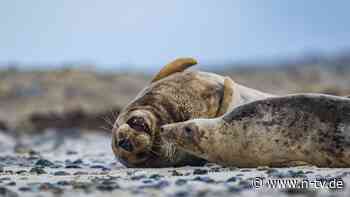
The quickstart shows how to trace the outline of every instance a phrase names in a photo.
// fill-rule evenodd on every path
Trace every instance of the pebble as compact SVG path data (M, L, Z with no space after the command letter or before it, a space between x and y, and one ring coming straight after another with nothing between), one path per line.
M215 181L215 180L207 176L198 176L193 179L195 181L199 181L207 183L214 183Z
M14 181L7 183L8 186L16 186L16 182L12 182Z
M139 180L146 178L146 176L144 175L134 175L136 176L132 176L130 179L134 181Z
M74 161L73 160L72 164L83 164L83 160L82 159L78 159Z
M88 172L79 171L74 173L72 174L74 175L88 175Z
M226 180L226 182L235 182L239 179L238 178L234 176Z
M193 172L194 175L201 175L208 174L208 170L204 169L195 169Z
M167 181L163 180L155 183L149 184L147 184L139 186L139 189L151 188L156 189L162 189L170 185L171 184Z
M67 186L72 185L72 183L68 181L59 181L55 184L62 186Z
M17 173L15 174L19 174L19 175L27 173L27 171L25 170L20 170L15 172Z
M50 191L55 194L61 194L63 193L63 189L62 189L54 184L48 183L42 183L41 185L40 183L39 190L42 191Z
M34 164L37 166L46 167L50 167L54 165L55 164L50 161L45 159L40 159Z
M70 175L70 173L63 171L58 171L54 172L54 175L57 176L65 176Z
M43 168L39 167L33 167L30 171L30 173L41 174L47 174L47 173Z
M82 168L82 167L76 164L69 164L65 166L65 168L70 169L75 169Z
M24 187L26 186L18 188L18 190L24 192L28 192L33 191L33 189L29 187Z
M9 197L18 197L19 195L11 190L4 187L0 186L0 196Z
M81 189L85 191L86 192L90 192L90 191L92 188L92 184L87 182L73 182L73 184L72 184L74 189Z
M186 197L190 196L190 193L186 191L178 191L173 195L176 197Z
M238 186L235 185L231 186L231 184L228 188L228 191L231 193L238 193L242 191L243 189Z
M188 181L185 179L179 179L175 181L175 185L181 186L187 184Z
M164 176L157 174L153 174L149 176L150 179L159 180L164 177Z
M119 189L120 187L116 182L108 180L105 180L98 184L96 188L101 191L112 191L116 189Z
M172 170L172 176L183 176L183 174L175 170Z

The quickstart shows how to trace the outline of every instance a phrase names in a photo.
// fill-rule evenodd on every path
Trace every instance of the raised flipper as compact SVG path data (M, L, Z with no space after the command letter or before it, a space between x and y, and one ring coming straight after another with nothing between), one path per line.
M236 87L236 85L234 81L229 77L225 77L224 82L224 92L220 108L217 114L217 117L222 115L229 111L238 103L240 98L239 93L235 87Z
M195 59L191 58L179 58L175 60L164 66L154 77L151 82L152 83L164 78L173 74L177 72L181 72L194 65L198 63L197 62Z

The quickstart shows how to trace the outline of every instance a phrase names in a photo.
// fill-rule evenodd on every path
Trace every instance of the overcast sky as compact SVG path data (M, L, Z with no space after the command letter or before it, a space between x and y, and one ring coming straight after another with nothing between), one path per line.
M194 56L202 62L225 61L229 60L236 61L267 57L272 57L293 55L312 50L334 51L350 46L350 1L344 0L331 1L313 0L219 0L175 0L171 1L157 0L138 1L102 0L36 0L32 1L14 0L5 0L0 2L0 62L9 62L16 61L26 64L45 63L54 64L77 61L90 62L100 65L116 66L121 64L130 65L136 65L140 68L158 67L176 57L183 56Z

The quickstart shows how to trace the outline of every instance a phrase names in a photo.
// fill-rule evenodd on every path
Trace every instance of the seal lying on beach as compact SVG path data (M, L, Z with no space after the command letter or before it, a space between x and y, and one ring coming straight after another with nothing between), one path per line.
M189 154L183 151L177 149L175 145L162 141L159 134L160 126L166 124L177 122L182 122L190 119L199 118L214 118L222 115L233 107L247 102L272 96L243 86L233 82L230 78L206 72L192 71L183 71L196 63L195 59L187 58L182 58L174 61L167 65L153 78L152 83L142 90L133 101L130 102L120 113L114 124L112 131L112 145L113 151L116 156L122 163L128 167L160 167L190 165L200 165L205 163L205 160Z
M167 141L174 143L183 150L209 161L228 166L250 167L265 166L271 166L275 167L292 165L299 162L303 162L321 167L350 167L350 99L340 97L318 94L299 94L280 97L268 98L239 106L232 111L219 118L190 120L182 123L177 123L161 126L161 136Z

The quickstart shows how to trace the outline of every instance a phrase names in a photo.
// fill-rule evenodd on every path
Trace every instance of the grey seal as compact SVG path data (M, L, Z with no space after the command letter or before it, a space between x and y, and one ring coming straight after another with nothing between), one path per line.
M238 106L221 117L210 119L197 119L161 126L161 135L164 140L176 144L178 148L209 161L228 166L250 167L265 166L271 166L275 167L288 166L304 163L324 167L350 167L350 99L341 97L318 94L298 94L285 96L269 98L252 102Z
M184 121L196 118L214 118L222 115L236 106L250 101L273 96L238 84L228 77L221 76L213 73L189 70L186 69L196 64L196 60L189 58L180 58L166 65L138 95L126 106L122 110L115 122L112 131L112 148L115 155L126 167L161 167L191 165L201 165L207 161L176 148L174 144L165 142L161 139L159 134L160 126L171 123Z

